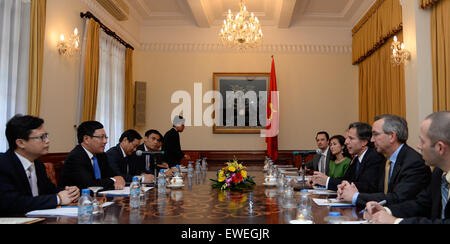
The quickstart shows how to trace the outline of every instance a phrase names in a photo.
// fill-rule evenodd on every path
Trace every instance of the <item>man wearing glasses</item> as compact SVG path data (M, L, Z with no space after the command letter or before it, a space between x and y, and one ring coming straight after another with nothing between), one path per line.
M81 190L92 186L101 186L105 190L112 190L110 189L120 190L125 187L125 181L123 177L116 175L110 166L106 155L104 152L105 146L108 138L102 124L96 121L90 121L81 123L77 130L78 145L71 151L65 160L62 172L60 186L73 185L77 185Z
M9 145L9 150L0 156L0 216L22 214L30 211L55 208L59 205L68 205L79 200L80 192L77 187L66 187L62 189L56 187L47 176L45 166L38 158L48 153L50 143L49 136L43 125L44 121L40 118L29 116L16 115L7 123L5 132Z

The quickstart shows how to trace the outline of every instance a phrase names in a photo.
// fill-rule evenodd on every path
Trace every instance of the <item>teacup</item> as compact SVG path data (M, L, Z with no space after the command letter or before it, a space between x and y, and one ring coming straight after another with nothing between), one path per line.
M277 182L277 178L272 176L267 176L265 179L265 183L268 184L275 184Z
M180 177L173 177L171 180L171 184L174 185L182 185L183 183L183 179Z

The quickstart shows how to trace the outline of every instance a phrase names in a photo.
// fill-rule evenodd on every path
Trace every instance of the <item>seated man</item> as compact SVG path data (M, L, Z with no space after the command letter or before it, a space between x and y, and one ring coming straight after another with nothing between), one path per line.
M378 191L375 193L369 193L359 192L355 185L343 184L340 188L338 198L343 199L360 207L365 207L367 202L372 201L380 202L386 200L388 205L390 205L413 199L428 185L431 175L430 168L426 166L420 154L406 144L408 137L408 130L407 123L404 119L394 115L384 115L376 117L372 129L372 139L378 152L388 156L381 176L378 180Z
M418 147L422 154L427 165L435 168L432 175L431 182L426 189L419 194L416 199L407 201L402 203L388 206L390 208L384 208L375 202L368 202L366 208L368 211L364 214L364 218L370 220L375 223L386 224L392 224L396 223L405 224L450 224L449 187L450 183L450 111L445 111L432 114L423 121L420 128L419 136L420 140Z
M15 115L6 125L6 135L9 145L9 150L0 156L0 214L4 216L18 214L23 214L30 211L55 208L59 205L67 205L78 201L80 194L78 187L67 187L64 189L57 188L48 178L44 164L36 159L48 153L50 141L47 133L44 127L42 119L30 116Z
M311 169L315 171L321 172L327 175L329 174L329 166L331 154L331 152L329 149L329 135L327 132L323 131L322 132L318 132L316 136L316 142L318 147L321 151L323 153L319 154L315 154L312 160L306 164L306 168Z
M126 130L121 136L119 140L119 144L114 147L110 148L106 153L108 158L108 162L110 166L114 171L116 175L120 175L124 178L126 182L131 182L133 177L140 174L138 170L138 166L131 156L136 150L142 138L138 132L134 130Z
M372 136L372 128L369 124L357 122L351 124L347 132L345 144L350 154L354 155L352 162L343 178L331 178L320 172L315 172L310 184L315 185L321 185L325 186L330 190L338 190L338 186L345 181L355 184L361 192L366 192L368 193L377 192L377 183L380 176L380 170L384 164L385 160L384 156L378 153L372 146L370 141Z
M169 167L167 163L161 161L161 155L143 155L139 157L136 156L136 161L140 170L143 174L145 182L151 182L154 180L155 170L155 163L157 167L157 174L160 169L168 169ZM145 134L144 139L144 143L138 146L137 150L145 152L160 152L162 144L163 138L162 134L159 131L151 129L153 130L148 130ZM170 176L172 175L172 171L170 170L165 173Z
M104 191L114 189L119 190L123 189L125 185L125 181L122 176L115 174L112 168L109 166L107 157L104 150L108 138L102 124L96 121L90 121L81 123L77 130L78 145L72 150L66 158L63 166L60 185L62 186L71 185L75 185L82 189L92 186L102 186Z

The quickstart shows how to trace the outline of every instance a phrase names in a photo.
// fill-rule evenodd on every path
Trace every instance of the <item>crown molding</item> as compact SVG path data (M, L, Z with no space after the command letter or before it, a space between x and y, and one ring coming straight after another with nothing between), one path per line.
M260 47L243 51L246 53L295 53L328 54L351 54L352 50L352 46L340 45L318 45L298 44L294 45L288 44L267 44ZM142 43L139 50L149 52L216 52L239 53L242 51L227 48L218 43L146 43Z

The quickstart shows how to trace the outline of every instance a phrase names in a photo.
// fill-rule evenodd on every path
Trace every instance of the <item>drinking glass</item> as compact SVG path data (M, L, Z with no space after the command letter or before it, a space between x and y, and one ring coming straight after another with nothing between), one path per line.
M93 215L99 214L103 214L103 208L100 202L97 201L97 193L98 191L103 189L103 187L97 186L93 186L88 188L92 191L93 191L94 195L93 200Z

